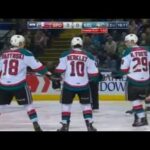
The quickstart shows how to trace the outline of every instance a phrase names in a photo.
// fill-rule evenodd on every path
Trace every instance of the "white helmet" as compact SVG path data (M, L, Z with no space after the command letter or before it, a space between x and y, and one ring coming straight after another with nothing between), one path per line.
M138 37L134 34L127 34L129 35L125 36L125 41L132 41L133 40L136 44L138 41Z
M82 46L83 44L83 42L81 38L79 37L74 37L71 41L71 46L80 45Z
M20 46L20 43L24 43L25 41L25 40L24 36L20 35L13 35L10 40L10 42L12 46L16 46L16 47Z

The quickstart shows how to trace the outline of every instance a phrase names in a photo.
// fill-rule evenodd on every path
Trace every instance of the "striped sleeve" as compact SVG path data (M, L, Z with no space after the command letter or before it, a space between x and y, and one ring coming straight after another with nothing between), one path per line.
M99 72L97 67L96 66L95 60L90 58L88 58L87 63L87 69L89 77L97 77Z
M36 60L34 56L25 56L24 60L25 60L26 65L32 68L32 70L38 72L38 73L43 75L44 74L48 71L46 67L44 66L43 65L40 61Z
M65 72L67 65L66 61L66 57L62 57L59 59L59 63L55 70L56 73L61 73Z

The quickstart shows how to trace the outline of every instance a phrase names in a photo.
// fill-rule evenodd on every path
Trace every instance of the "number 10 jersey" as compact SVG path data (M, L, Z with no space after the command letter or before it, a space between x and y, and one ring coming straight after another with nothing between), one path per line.
M74 89L83 88L87 86L89 82L89 78L95 77L98 76L98 69L96 66L94 58L92 54L81 50L82 49L75 49L68 51L66 51L61 55L58 66L57 66L55 71L58 73L63 73L64 71L64 85Z

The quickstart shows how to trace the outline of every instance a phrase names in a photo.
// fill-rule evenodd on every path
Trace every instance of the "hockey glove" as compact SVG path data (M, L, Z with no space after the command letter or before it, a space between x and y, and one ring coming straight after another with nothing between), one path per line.
M60 75L58 74L52 74L50 75L46 74L46 75L52 82L52 87L53 89L57 89L61 88L61 82L60 82L62 79Z
M125 74L119 71L112 71L111 75L113 79L114 78L117 79L121 79L123 76Z

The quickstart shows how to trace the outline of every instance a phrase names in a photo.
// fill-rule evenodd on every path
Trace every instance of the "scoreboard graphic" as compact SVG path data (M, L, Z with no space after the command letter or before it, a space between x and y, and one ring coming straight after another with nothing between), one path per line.
M108 29L128 29L129 23L128 21L105 21L101 22L99 21L95 22L97 21L91 22L51 22L45 21L47 22L27 22L27 28L30 29L81 29L81 32L84 33L107 33L108 31Z

